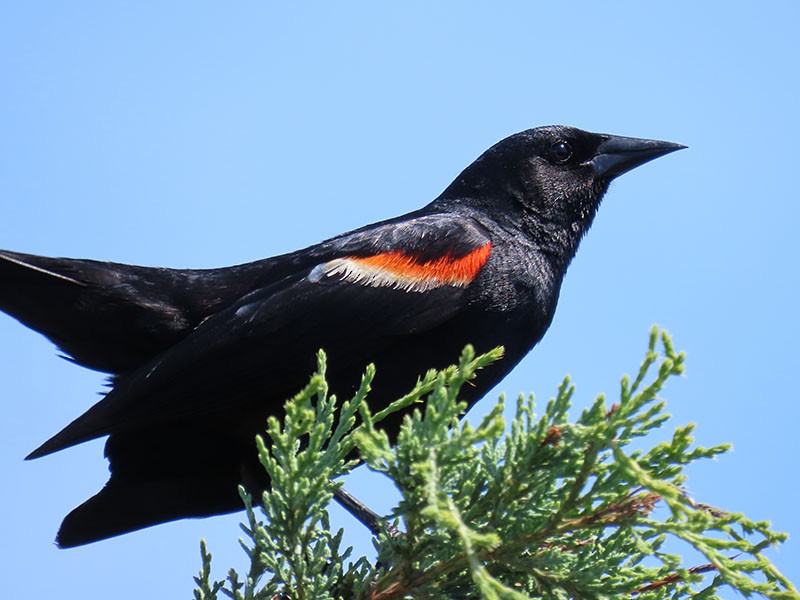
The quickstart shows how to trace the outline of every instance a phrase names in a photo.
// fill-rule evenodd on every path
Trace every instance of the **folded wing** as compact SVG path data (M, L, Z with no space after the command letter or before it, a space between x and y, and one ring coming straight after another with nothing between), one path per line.
M308 250L326 260L244 295L236 302L205 320L180 341L116 382L112 392L28 456L35 458L96 437L200 419L228 418L239 413L263 415L277 411L282 402L302 386L313 369L315 353L321 347L328 352L337 368L361 368L379 353L408 336L417 335L447 322L464 307L470 285L490 256L491 242L483 229L471 219L444 222L436 216L424 216L411 221L385 224L370 232L358 231Z

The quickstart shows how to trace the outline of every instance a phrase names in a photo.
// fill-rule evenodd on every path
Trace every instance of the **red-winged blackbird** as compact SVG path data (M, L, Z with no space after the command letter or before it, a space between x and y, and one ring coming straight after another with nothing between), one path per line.
M502 344L506 357L485 370L472 387L464 388L465 399L472 404L507 374L542 337L553 317L563 276L613 177L684 146L672 143L589 133L564 126L529 129L500 141L467 167L437 199L418 211L349 232L296 252L228 268L204 270L178 270L0 252L0 309L47 336L77 364L112 374L113 389L100 401L29 455L32 459L105 435L111 476L104 489L67 515L56 539L61 547L80 545L171 520L230 512L241 509L237 483L256 491L269 485L255 454L254 436L263 430L268 415L279 413L284 402L306 383L320 347L329 353L329 385L343 397L356 387L366 363L374 362L378 368L369 403L378 408L406 393L425 370L453 363L466 343L483 352ZM390 434L398 430L401 414L382 423Z

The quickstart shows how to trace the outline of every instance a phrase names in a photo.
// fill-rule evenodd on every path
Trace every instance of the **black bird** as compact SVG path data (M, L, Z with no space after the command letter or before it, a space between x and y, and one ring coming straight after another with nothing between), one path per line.
M105 488L67 515L56 538L61 548L81 545L175 519L213 515L241 509L237 483L257 492L269 484L257 460L253 437L263 430L267 416L279 413L284 402L308 381L319 347L328 351L330 387L342 397L355 388L366 364L373 361L378 367L370 402L378 408L408 391L425 369L450 365L468 342L480 353L502 344L506 357L488 368L464 394L471 404L504 377L542 337L552 321L564 275L613 178L650 160L684 147L673 143L590 133L562 125L527 130L500 141L467 167L439 197L420 210L346 233L300 251L237 266L205 270L178 270L0 252L0 309L48 337L77 364L111 374L113 387L104 398L29 455L31 460L104 435L111 474ZM389 434L398 431L400 414L383 423Z

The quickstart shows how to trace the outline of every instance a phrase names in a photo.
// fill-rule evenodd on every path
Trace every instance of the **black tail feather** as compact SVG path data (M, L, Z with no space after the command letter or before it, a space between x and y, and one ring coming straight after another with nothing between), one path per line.
M212 476L207 479L184 479L172 478L148 482L124 483L111 481L97 494L70 512L64 519L56 538L57 545L62 548L76 547L178 519L205 517L237 511L244 507L236 494L237 481L223 482ZM223 489L229 493L222 494Z
M243 484L253 493L258 493L267 487L267 476L257 457L257 450L253 439L243 450L245 443L231 439L218 432L191 427L184 429L139 431L135 434L111 435L106 445L106 454L110 461L111 479L100 492L70 512L63 521L56 540L59 547L65 548L79 546L178 519L204 517L233 512L244 509L237 486Z

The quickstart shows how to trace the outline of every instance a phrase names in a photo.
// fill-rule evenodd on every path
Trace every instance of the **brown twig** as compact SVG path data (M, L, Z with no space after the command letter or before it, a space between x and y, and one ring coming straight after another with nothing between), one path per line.
M674 573L662 579L652 582L633 591L631 594L633 596L659 588L682 580L681 575ZM712 563L707 563L709 564L699 565L688 569L688 572L692 574L699 573L705 573L718 570Z

